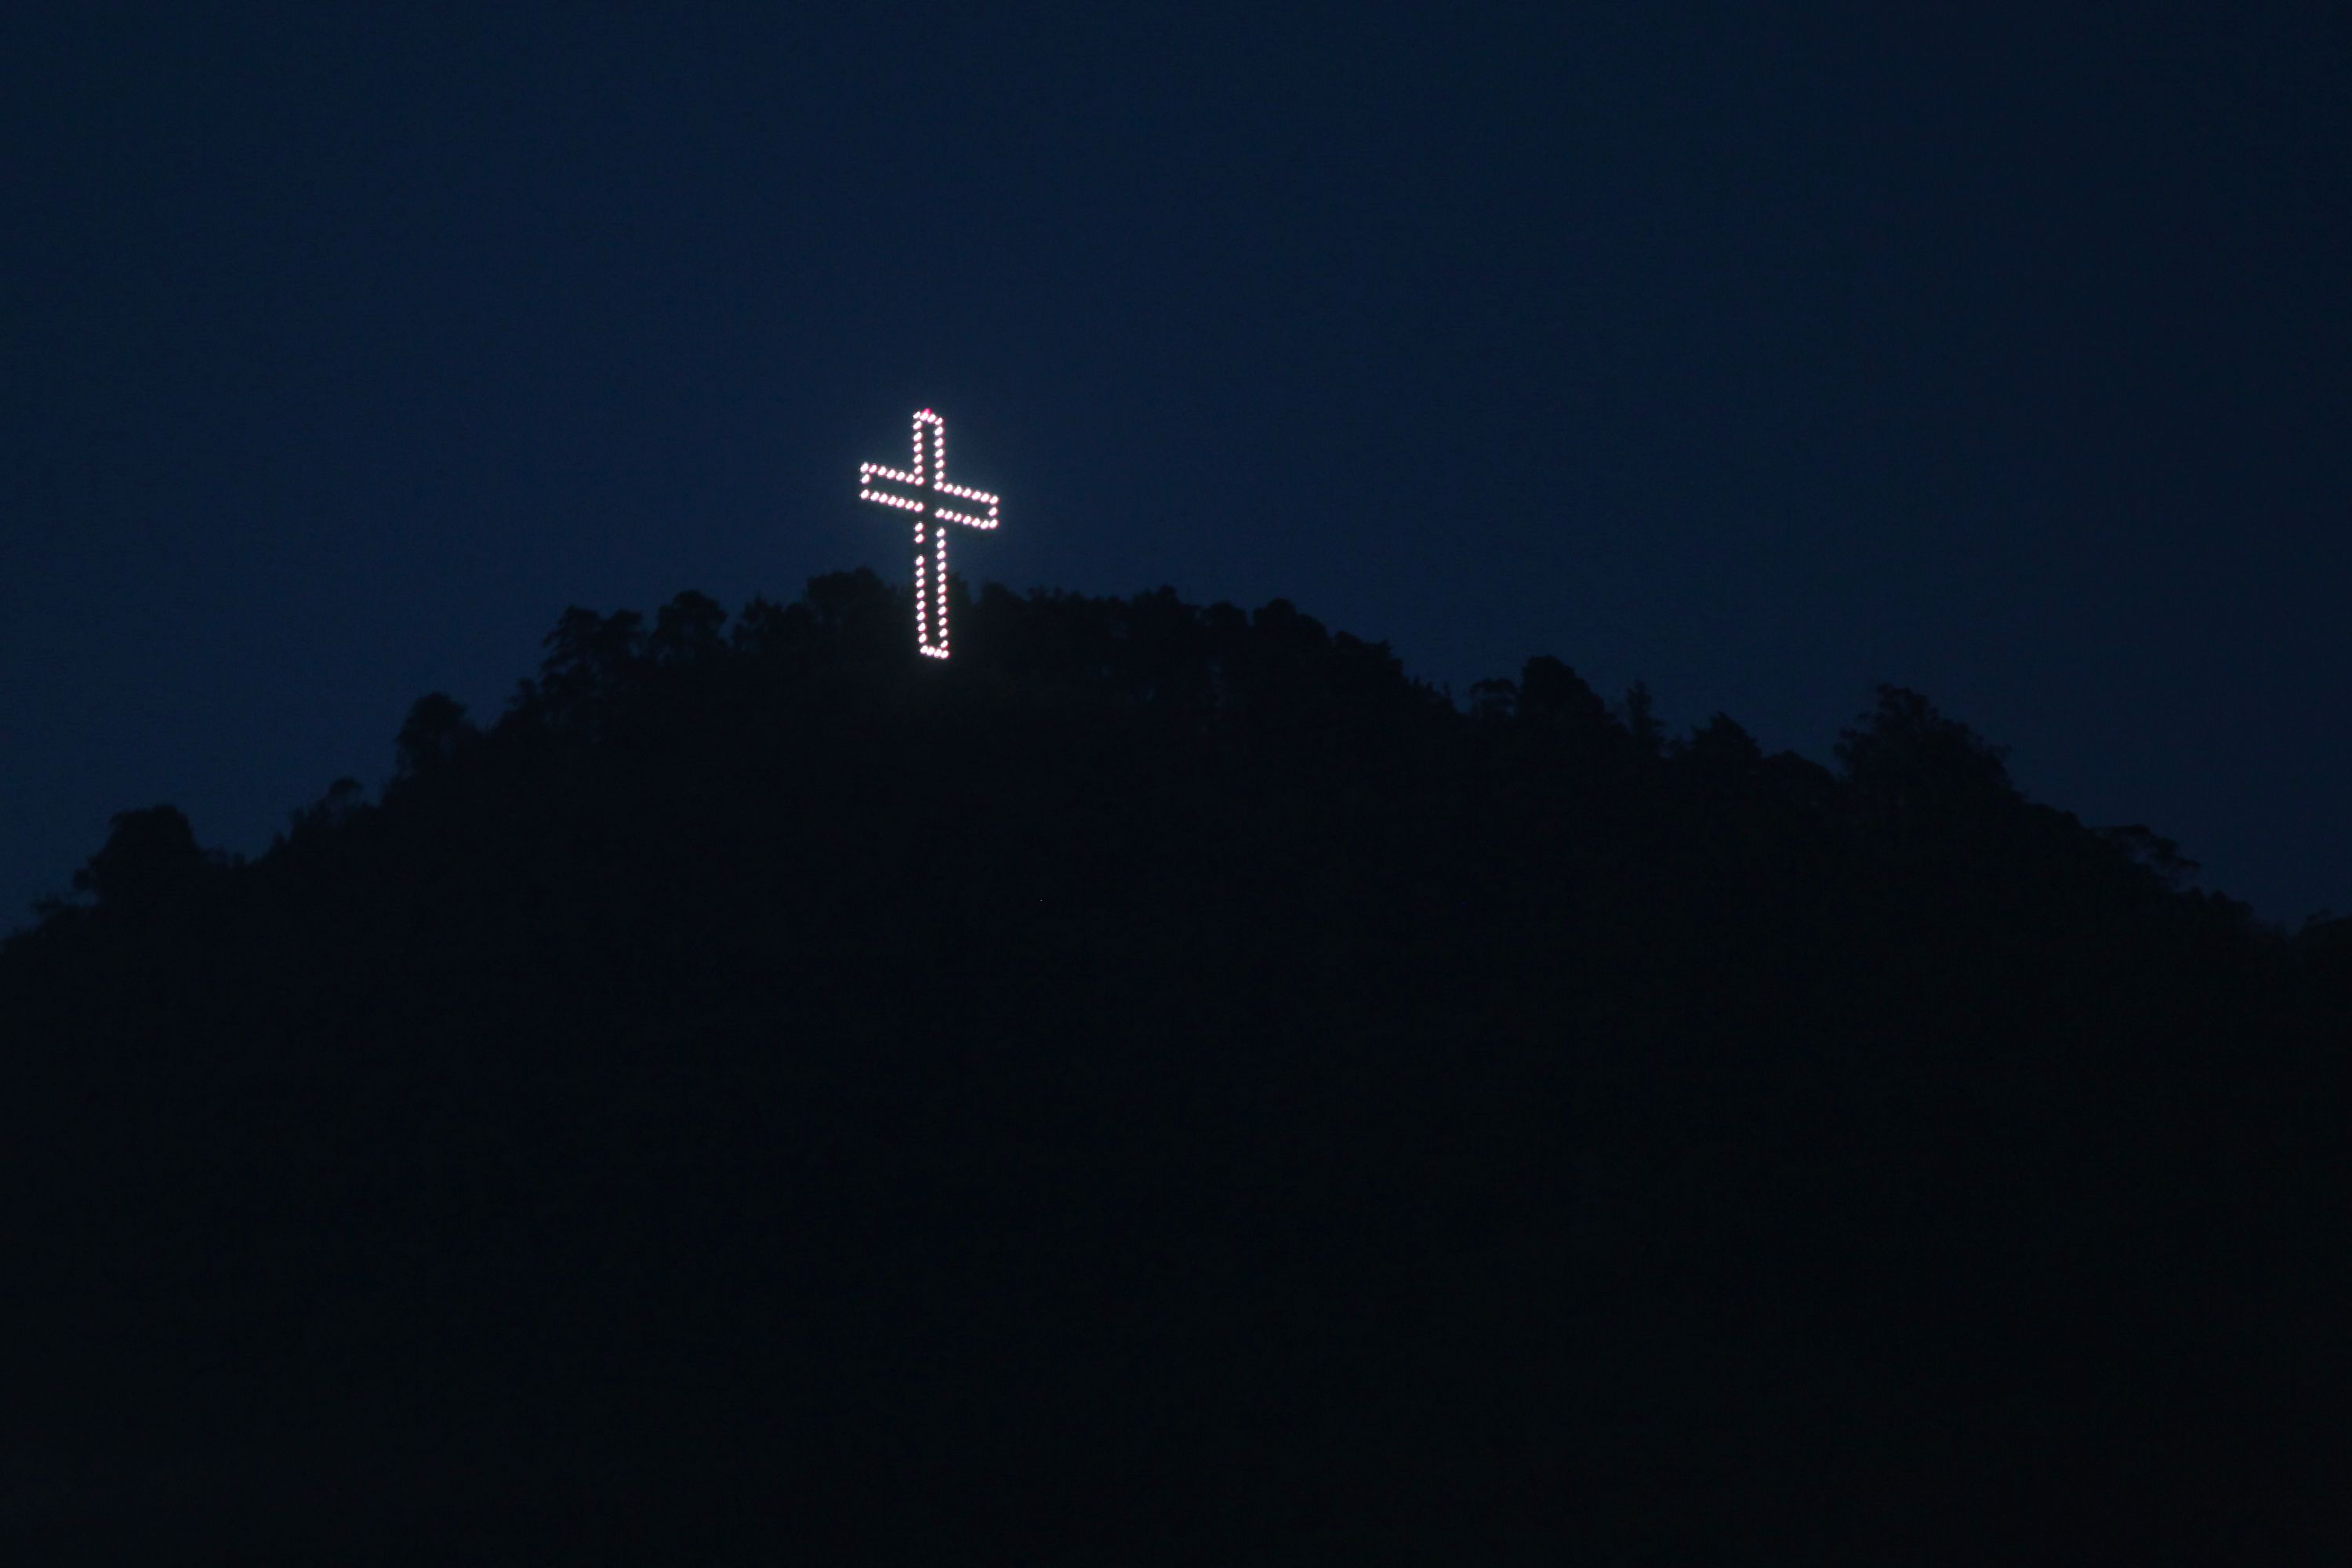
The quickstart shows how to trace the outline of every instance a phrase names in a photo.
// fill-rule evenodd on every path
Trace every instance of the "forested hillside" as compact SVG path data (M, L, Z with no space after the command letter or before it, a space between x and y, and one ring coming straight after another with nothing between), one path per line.
M0 1360L0 1531L259 1561L638 1561L1337 1563L2259 1561L2352 1541L2347 1124L2352 924L2280 934L2184 879L2173 846L2022 798L1995 749L1911 691L1885 688L1825 764L1762 752L1730 717L1666 736L1639 690L1612 704L1550 657L1452 701L1297 610L985 591L957 608L954 661L914 658L904 597L861 572L734 616L692 593L642 618L567 611L538 675L480 724L437 694L408 712L381 794L340 783L250 863L208 854L172 807L127 811L64 899L0 949L0 1213L12 1277Z

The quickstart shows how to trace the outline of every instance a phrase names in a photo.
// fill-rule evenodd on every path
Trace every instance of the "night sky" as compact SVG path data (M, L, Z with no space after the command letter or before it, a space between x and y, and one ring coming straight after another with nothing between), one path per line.
M205 844L251 853L339 774L381 784L408 702L441 688L491 720L566 604L650 610L680 589L792 598L810 574L865 564L903 582L911 564L898 518L853 500L861 460L902 462L915 407L947 416L953 477L1003 492L1004 529L955 543L971 582L1297 605L1454 689L1550 651L1612 698L1641 678L1676 730L1719 710L1821 761L1882 679L1915 687L1999 743L2025 790L2098 824L2147 822L2273 920L2352 900L2352 16L2340 5L1968 4L1218 9L762 6L51 8L0 24L0 923L66 884L121 808L175 802Z

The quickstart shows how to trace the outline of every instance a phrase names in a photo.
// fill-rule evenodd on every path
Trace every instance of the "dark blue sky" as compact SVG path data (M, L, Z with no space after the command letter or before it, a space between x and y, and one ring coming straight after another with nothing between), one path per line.
M2027 790L2098 823L2147 821L2275 919L2352 900L2352 23L2340 5L2055 6L1958 5L1142 9L656 5L54 8L0 39L0 924L66 881L121 807L177 802L206 843L251 852L339 773L381 782L406 703L437 687L492 717L564 605L649 608L685 586L739 603L859 563L906 576L900 526L852 499L861 459L899 460L912 408L943 411L960 478L1004 493L1005 529L958 543L961 572L1016 585L1297 603L1455 689L1548 650L1612 694L1643 677L1677 727L1722 710L1820 759L1880 679L1914 685L2000 743Z

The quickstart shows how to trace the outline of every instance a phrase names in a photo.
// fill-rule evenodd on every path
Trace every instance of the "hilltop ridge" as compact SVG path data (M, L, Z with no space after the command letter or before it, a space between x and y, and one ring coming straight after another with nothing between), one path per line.
M1762 750L1728 715L1668 737L1638 689L1612 706L1554 657L1452 702L1369 644L1297 611L958 588L956 658L915 659L901 594L859 572L735 615L693 593L643 616L569 609L503 713L481 724L439 693L410 709L381 799L343 780L249 864L207 855L172 807L125 813L64 900L0 947L0 1124L16 1170L2 1208L22 1273L8 1438L97 1483L6 1502L27 1525L219 1543L267 1555L487 1533L629 1557L855 1541L875 1556L1099 1560L1141 1542L1184 1559L1700 1554L1785 1538L1811 1561L1936 1560L2059 1542L2127 1554L2342 1539L2344 1203L2352 952L2326 927L2289 939L2185 880L2179 848L2144 828L2098 830L2015 789L1998 748L1898 687L1843 733L1833 767ZM196 1464L204 1500L124 1481L129 1453ZM266 1457L249 1472L197 1459L221 1443Z

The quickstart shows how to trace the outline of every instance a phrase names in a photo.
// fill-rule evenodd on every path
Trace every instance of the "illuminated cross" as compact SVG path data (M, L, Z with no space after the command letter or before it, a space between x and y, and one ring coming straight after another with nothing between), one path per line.
M935 412L926 408L914 415L911 472L868 463L860 468L861 499L914 512L914 584L919 650L924 655L942 659L949 658L947 522L992 531L999 523L999 497L945 481L944 422ZM935 563L926 564L927 543L935 553ZM935 577L936 590L927 588L927 574Z

